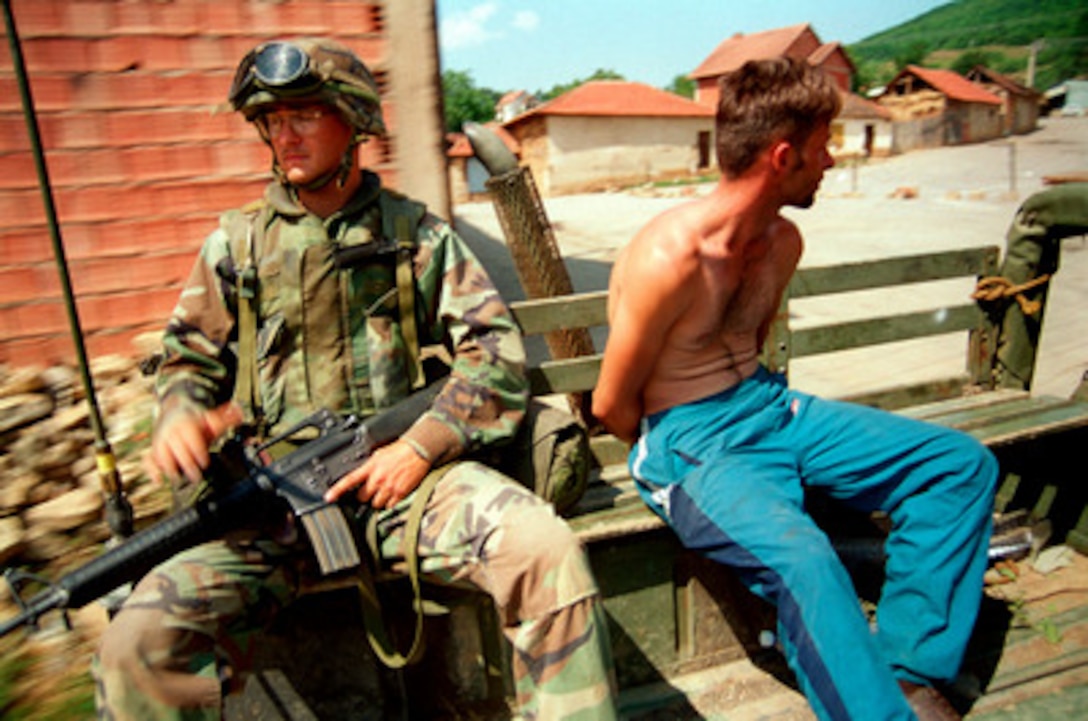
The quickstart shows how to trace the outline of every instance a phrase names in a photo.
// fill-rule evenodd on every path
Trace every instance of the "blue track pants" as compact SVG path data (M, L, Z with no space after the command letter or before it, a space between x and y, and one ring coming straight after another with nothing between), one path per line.
M777 607L780 640L787 659L813 709L821 719L865 721L914 718L896 683L897 678L922 683L952 680L957 673L980 606L998 466L991 452L966 434L857 405L820 399L790 390L781 377L763 370L721 394L646 417L629 463L644 500L671 525L684 545L736 570L745 585ZM876 630L871 628L860 607L853 584L827 538L804 510L804 491L816 491L859 511L886 511L893 527L886 545L886 578L878 606Z

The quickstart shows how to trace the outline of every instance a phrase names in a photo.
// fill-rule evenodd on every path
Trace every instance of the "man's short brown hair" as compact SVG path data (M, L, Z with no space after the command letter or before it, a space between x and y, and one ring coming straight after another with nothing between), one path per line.
M760 153L776 140L785 139L796 144L803 144L815 127L834 118L840 110L842 102L839 91L825 74L804 60L781 57L775 59L751 61L722 76L719 82L719 100L716 122L716 151L720 170L728 177L738 177L751 167Z

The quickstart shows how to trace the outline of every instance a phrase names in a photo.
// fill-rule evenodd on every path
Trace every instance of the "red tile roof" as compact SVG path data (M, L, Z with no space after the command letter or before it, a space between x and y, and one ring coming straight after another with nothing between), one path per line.
M889 87L901 77L907 74L913 74L935 89L954 100L979 103L1001 105L1001 99L997 96L953 71L940 69L931 69L913 65L908 65L889 85Z
M715 111L684 97L640 83L614 80L600 80L587 82L509 121L507 126L538 115L655 117L712 117Z
M892 116L891 112L882 106L863 97L853 93L840 92L843 102L842 109L838 117L845 119L864 120L868 119L891 120Z
M749 60L771 58L791 55L790 49L806 32L813 33L808 22L796 25L745 35L739 33L723 41L688 77L692 79L718 76L738 68Z
M446 139L449 146L446 152L447 157L474 157L474 151L465 133L447 133ZM483 124L487 128L496 133L510 151L516 155L520 155L520 143L500 124L494 121Z

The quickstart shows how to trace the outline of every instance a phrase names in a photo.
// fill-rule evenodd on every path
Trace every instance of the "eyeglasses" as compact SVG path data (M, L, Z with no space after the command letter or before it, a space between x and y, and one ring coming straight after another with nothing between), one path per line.
M291 132L298 135L309 135L316 131L322 119L328 112L324 109L315 107L296 110L284 110L262 114L257 120L262 130L270 137L274 137L280 134L285 127L290 128Z

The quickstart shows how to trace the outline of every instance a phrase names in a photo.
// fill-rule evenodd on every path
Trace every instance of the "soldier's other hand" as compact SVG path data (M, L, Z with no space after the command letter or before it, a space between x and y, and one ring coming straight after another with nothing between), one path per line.
M209 447L218 438L243 420L241 409L236 404L228 403L216 408L198 413L181 413L167 420L156 430L149 453L145 459L145 468L149 476L157 483L166 479L199 483L210 461Z
M377 450L360 466L343 477L326 492L325 501L334 502L353 489L357 489L357 496L360 501L379 509L391 508L416 489L430 469L430 462L419 455L411 445L399 440Z

